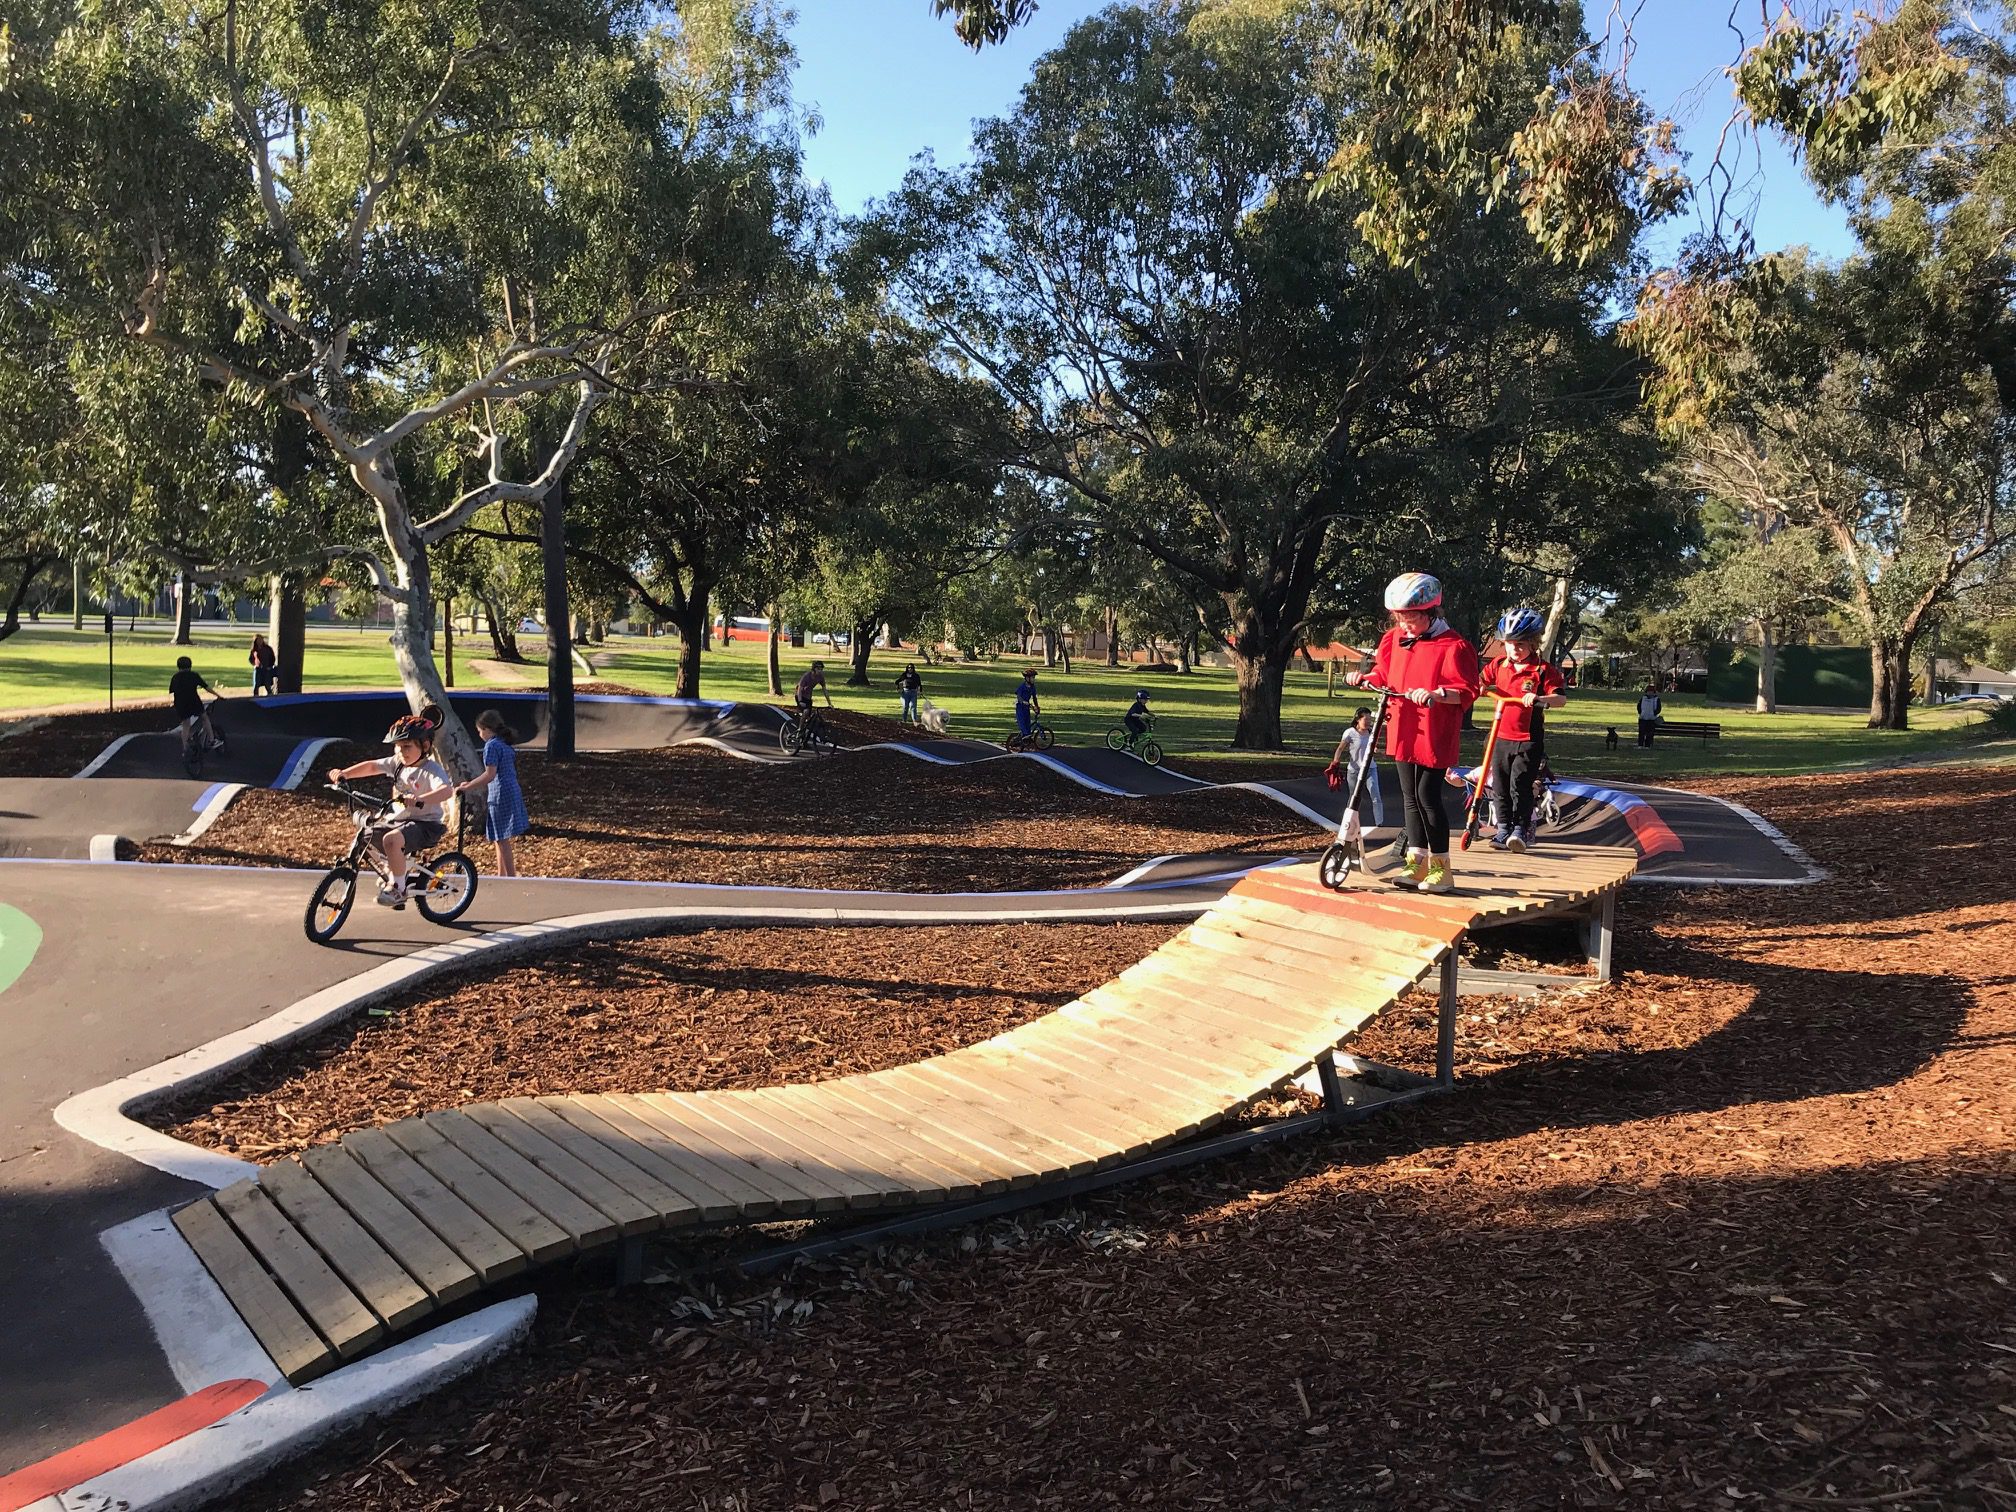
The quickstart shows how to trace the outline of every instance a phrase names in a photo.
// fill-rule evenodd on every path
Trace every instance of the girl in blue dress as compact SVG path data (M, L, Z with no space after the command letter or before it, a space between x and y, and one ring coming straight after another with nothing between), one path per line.
M515 766L515 753L511 746L516 738L497 710L487 710L478 717L475 727L484 740L481 756L485 767L478 776L458 786L458 793L487 787L487 818L485 834L498 846L498 875L505 877L517 876L512 840L529 830L529 821Z

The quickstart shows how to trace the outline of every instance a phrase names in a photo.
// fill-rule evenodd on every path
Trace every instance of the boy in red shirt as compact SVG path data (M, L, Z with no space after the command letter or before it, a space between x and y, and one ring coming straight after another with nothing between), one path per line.
M1454 892L1449 853L1450 825L1443 794L1447 769L1456 761L1463 712L1478 696L1479 665L1475 650L1439 614L1442 597L1439 581L1426 573L1406 573L1389 583L1383 602L1395 621L1378 646L1369 680L1392 690L1399 698L1387 706L1387 753L1396 763L1403 800L1403 832L1394 849L1401 868L1394 883L1433 893ZM1368 679L1355 671L1346 678L1353 687Z
M1490 780L1502 806L1492 845L1518 854L1534 843L1532 822L1538 773L1544 759L1542 710L1565 705L1565 683L1558 669L1539 658L1539 644L1544 631L1544 618L1532 608L1520 608L1507 612L1496 626L1503 653L1483 667L1482 688L1502 699Z

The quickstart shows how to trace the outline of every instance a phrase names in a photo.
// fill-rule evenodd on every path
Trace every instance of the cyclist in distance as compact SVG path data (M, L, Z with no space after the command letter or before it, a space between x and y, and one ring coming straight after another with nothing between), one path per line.
M1149 713L1148 704L1150 695L1147 689L1139 689L1124 717L1124 724L1132 739L1137 740L1146 732Z
M797 682L795 690L795 705L801 719L811 714L813 707L812 697L815 687L823 694L828 708L834 707L825 677L825 661L815 659Z
M1036 682L1036 668L1026 668L1017 687L1015 716L1018 733L1026 739L1031 736L1040 717L1040 701L1037 695Z
M214 699L219 696L214 688L198 673L193 670L191 658L185 655L177 658L176 669L169 680L168 689L173 705L174 714L181 731L185 749L194 741L199 723L204 738L214 745L216 737L200 692L209 691Z

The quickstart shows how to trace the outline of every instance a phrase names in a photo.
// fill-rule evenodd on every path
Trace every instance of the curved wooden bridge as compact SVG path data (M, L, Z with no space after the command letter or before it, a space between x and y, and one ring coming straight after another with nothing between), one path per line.
M540 1265L659 1231L811 1215L899 1216L1021 1190L1039 1195L1101 1171L1119 1180L1315 1070L1334 1115L1348 1100L1333 1057L1359 1028L1439 967L1444 978L1443 1084L1453 1039L1454 946L1467 930L1549 914L1588 915L1606 973L1609 909L1637 863L1634 851L1580 848L1570 853L1465 856L1460 894L1435 898L1373 884L1338 895L1320 888L1312 865L1250 873L1217 905L1122 975L1051 1014L963 1050L893 1070L757 1091L531 1097L444 1111L345 1136L178 1211L174 1221L289 1381L306 1382L477 1292Z

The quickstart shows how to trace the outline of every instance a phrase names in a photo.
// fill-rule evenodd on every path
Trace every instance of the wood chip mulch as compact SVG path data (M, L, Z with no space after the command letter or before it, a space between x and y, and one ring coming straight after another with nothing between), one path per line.
M1311 829L1271 800L1237 790L1121 800L1087 790L1032 762L1011 762L960 768L929 766L902 755L870 751L819 762L767 765L741 761L704 746L581 756L563 766L524 752L518 765L533 828L517 845L518 870L525 875L923 891L1004 890L1097 886L1154 854L1206 852L1271 857L1310 849ZM350 832L341 807L322 794L247 790L195 846L145 846L146 861L284 865L322 865L348 845ZM468 843L484 871L492 865L491 847L472 836Z
M1458 1093L1363 1125L759 1283L668 1283L609 1293L588 1277L548 1284L530 1348L232 1498L229 1508L493 1509L1244 1508L2005 1508L2016 1504L2016 1160L2016 867L2016 773L1945 769L1719 784L1774 820L1838 875L1817 888L1632 892L1620 914L1619 981L1536 1000L1465 1001ZM1414 998L1373 1026L1358 1048L1387 1059L1432 1055L1432 1005Z

